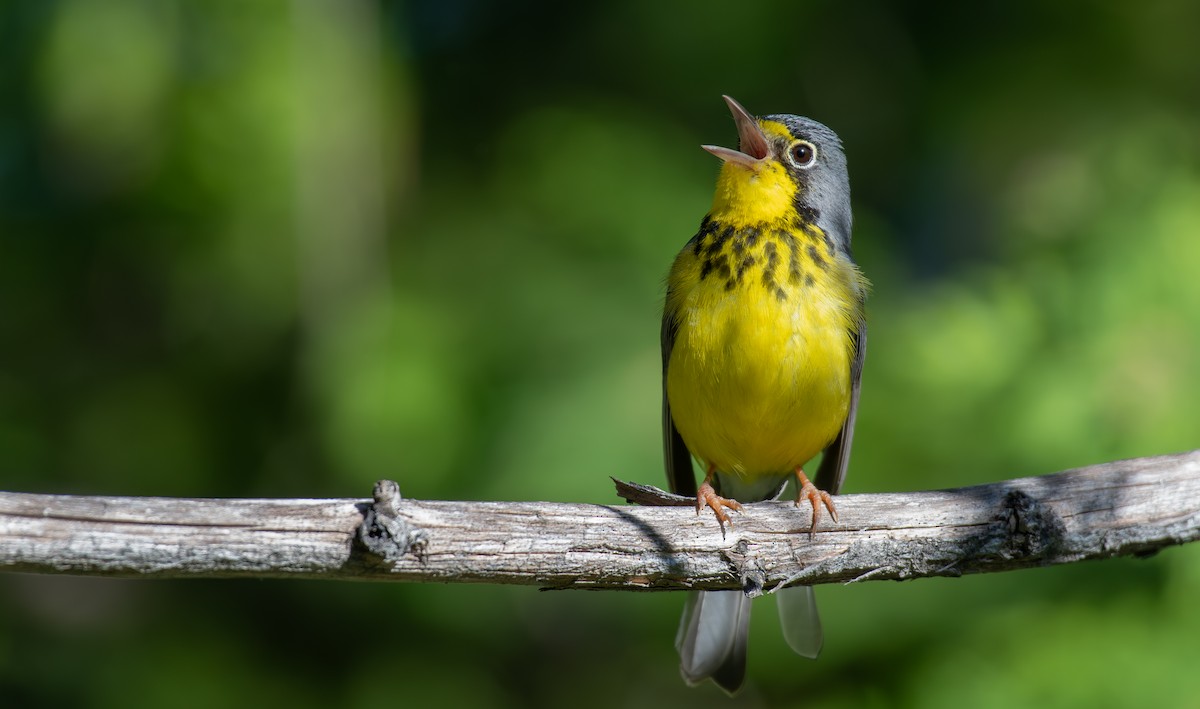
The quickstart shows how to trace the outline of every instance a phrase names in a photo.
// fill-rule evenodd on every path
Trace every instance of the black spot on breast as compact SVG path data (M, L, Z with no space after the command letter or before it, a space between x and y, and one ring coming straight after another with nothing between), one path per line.
M778 261L778 257L777 248L774 241L768 241L764 246L763 251L767 261L766 268L768 272L773 272Z
M723 272L728 278L729 269L727 262L727 257L723 254L706 257L701 266L700 280L703 280L714 271L721 273Z
M693 254L699 256L711 240L709 237L713 234L717 226L710 216L706 215L703 219L697 233L691 241L692 245Z
M815 244L808 244L807 249L808 255L813 264L819 269L823 269L827 267L827 263L824 255L819 250Z
M712 256L720 252L723 248L725 244L733 235L733 227L727 226L716 232L714 238L707 244L702 253Z
M791 245L789 243L789 282L794 285L799 285L802 277L802 269L799 254L793 237Z
M738 262L735 280L739 283L741 282L746 271L755 265L756 261L755 257L751 255L747 255Z
M780 302L786 302L787 298L787 293L783 289L779 287L775 287L774 293L777 298Z
M813 274L809 273L805 273L804 278L804 285L807 287L811 287L814 283L815 280Z
M727 260L723 255L714 265L714 269L719 277L727 281L727 287L732 287L732 272Z

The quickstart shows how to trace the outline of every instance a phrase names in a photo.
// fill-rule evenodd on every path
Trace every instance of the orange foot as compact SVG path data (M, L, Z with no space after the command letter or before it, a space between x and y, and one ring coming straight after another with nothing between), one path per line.
M740 511L742 507L737 501L719 496L711 484L714 474L714 470L710 468L704 480L698 489L696 500L696 510L698 515L705 506L712 508L724 536L726 522L732 525L731 517L722 508L727 508Z
M831 496L828 492L819 489L810 481L801 468L796 468L796 475L799 489L795 504L798 508L803 500L807 499L811 503L813 512L812 519L812 525L810 529L810 537L814 534L820 515L820 508L821 502L827 508L834 522L838 522L838 515Z

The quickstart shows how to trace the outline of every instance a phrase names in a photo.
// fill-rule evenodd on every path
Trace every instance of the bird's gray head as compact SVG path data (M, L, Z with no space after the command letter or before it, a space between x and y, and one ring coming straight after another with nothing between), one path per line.
M849 253L852 223L848 169L840 138L828 127L809 118L788 114L777 114L762 117L759 121L779 124L787 128L788 138L775 138L777 152L784 153L782 162L799 187L794 200L798 211L823 229L840 249Z

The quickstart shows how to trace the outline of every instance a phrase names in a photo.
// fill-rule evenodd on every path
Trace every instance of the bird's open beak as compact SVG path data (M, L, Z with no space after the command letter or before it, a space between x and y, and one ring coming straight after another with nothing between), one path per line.
M702 148L726 162L735 163L750 169L757 169L769 154L769 146L767 140L754 117L749 114L738 102L727 95L723 97L730 109L739 132L740 150L704 144Z

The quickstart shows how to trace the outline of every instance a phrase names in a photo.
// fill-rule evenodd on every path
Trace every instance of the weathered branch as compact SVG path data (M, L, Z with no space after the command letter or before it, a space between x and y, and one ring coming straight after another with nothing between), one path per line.
M253 500L86 497L0 492L0 570L133 577L281 577L524 584L553 588L635 589L742 588L754 594L794 580L812 584L991 572L1125 555L1143 555L1200 538L1200 452L1115 462L1049 475L944 491L839 496L840 523L824 520L810 539L808 512L784 501L748 505L724 538L711 514L678 508L523 502L463 502L400 500L393 482L377 485L376 500Z

